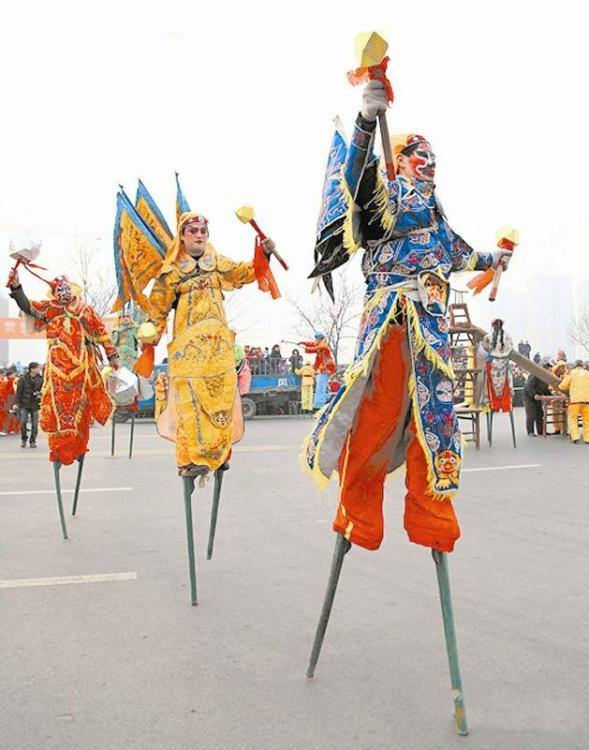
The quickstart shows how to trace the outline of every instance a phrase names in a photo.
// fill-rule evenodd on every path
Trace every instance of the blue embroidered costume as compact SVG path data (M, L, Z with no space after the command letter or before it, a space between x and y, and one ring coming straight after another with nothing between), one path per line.
M476 252L451 229L431 184L398 177L391 181L381 174L373 148L376 121L366 120L359 114L349 149L337 129L328 163L312 278L320 275L332 295L331 272L361 246L364 250L362 268L366 281L366 297L354 359L345 376L344 384L322 411L306 446L306 461L317 480L326 484L335 469L340 472L340 505L334 528L353 542L374 550L382 539L382 486L386 474L407 462L407 497L405 525L412 541L443 550L451 550L459 532L450 500L457 490L461 458L461 437L453 405L453 376L446 315L449 293L449 278L452 272L491 268L494 256ZM397 402L391 412L391 398ZM436 527L433 517L442 519Z

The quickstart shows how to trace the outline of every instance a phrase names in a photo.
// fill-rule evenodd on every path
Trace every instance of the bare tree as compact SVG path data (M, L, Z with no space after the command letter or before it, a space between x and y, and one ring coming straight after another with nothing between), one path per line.
M568 329L569 339L572 343L582 346L589 353L589 307L587 307L582 308L577 316L570 321Z
M251 286L228 293L225 300L225 310L229 325L236 333L238 337L244 335L253 329L258 324L258 318L255 303L255 293L258 291Z
M97 260L97 252L87 244L81 243L76 245L70 254L70 258L74 272L82 287L82 293L86 302L93 307L101 318L110 312L117 293L117 287L114 272L107 274Z
M360 318L364 291L361 285L350 281L344 270L340 270L335 276L334 282L335 294L334 304L326 293L316 292L311 299L307 298L303 301L291 297L287 298L295 315L297 334L307 338L312 337L316 330L324 333L332 351L336 363L343 343L347 340L356 338L357 332L357 323Z

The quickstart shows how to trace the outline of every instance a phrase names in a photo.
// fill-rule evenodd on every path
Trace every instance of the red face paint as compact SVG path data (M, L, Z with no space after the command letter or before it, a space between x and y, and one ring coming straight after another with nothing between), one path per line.
M436 163L434 154L429 143L423 142L410 154L407 157L407 162L410 174L414 179L433 182L435 174L435 169Z

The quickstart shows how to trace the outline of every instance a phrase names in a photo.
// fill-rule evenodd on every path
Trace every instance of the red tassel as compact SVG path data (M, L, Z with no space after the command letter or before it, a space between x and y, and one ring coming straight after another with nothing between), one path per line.
M270 292L272 299L280 298L281 294L277 285L270 267L268 259L265 254L263 249L261 236L256 235L254 258L254 270L259 289L264 292Z
M154 368L155 354L155 346L152 344L145 344L142 353L133 366L133 371L140 376L147 378L152 374Z
M493 268L490 268L485 271L479 274L469 281L467 284L469 288L474 290L473 293L475 295L481 293L485 287L487 287L493 280L495 272Z

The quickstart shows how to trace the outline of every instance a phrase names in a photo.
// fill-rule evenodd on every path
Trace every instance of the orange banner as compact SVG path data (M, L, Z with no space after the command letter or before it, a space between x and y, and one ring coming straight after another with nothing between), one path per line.
M45 337L45 333L27 333L25 329L25 318L0 317L0 339L41 339Z
M45 332L35 333L27 333L25 329L25 318L4 317L0 316L0 339L41 339L45 338ZM104 318L103 321L108 331L111 333L117 322L116 316L111 318Z

